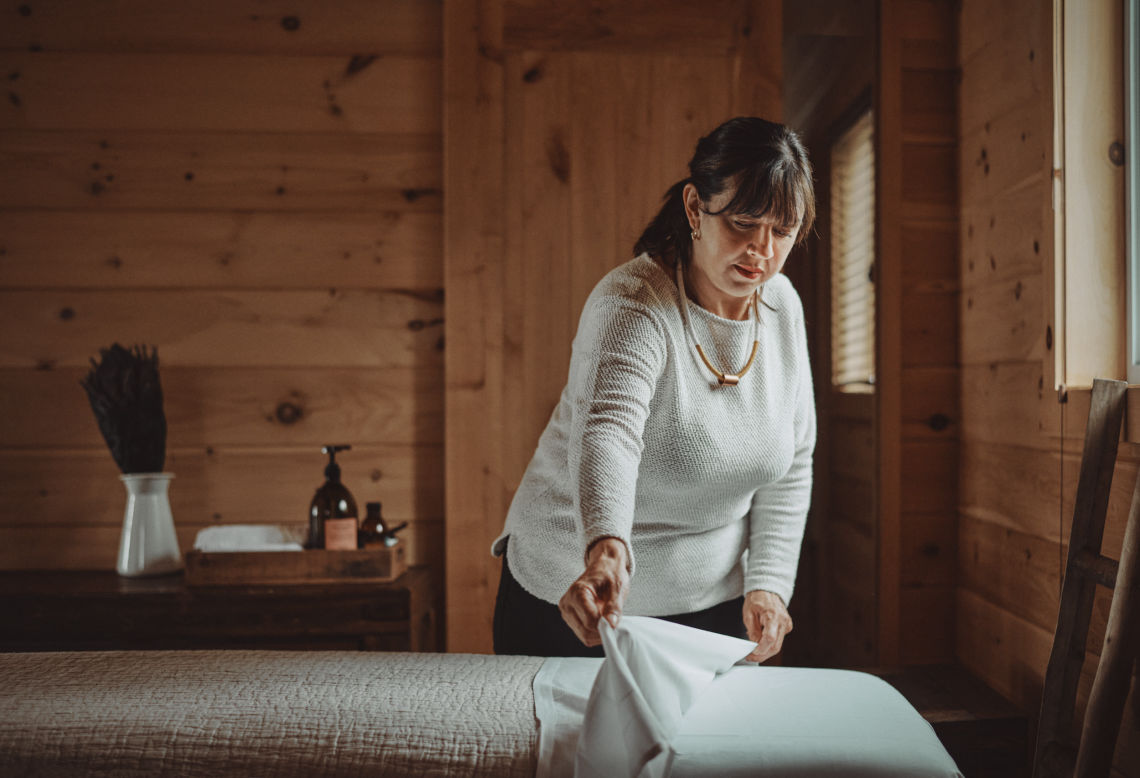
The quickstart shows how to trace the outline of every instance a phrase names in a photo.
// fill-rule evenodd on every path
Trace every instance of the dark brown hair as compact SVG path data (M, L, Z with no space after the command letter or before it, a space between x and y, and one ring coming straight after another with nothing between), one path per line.
M815 221L815 202L811 163L798 135L783 125L755 117L736 117L725 122L699 140L689 166L690 177L676 183L666 192L662 207L645 229L633 248L635 254L648 253L674 265L679 261L687 267L692 255L690 228L685 212L682 196L685 184L693 183L701 202L707 204L716 196L731 188L735 189L732 199L718 213L771 217L790 227L799 226L797 244L803 240Z

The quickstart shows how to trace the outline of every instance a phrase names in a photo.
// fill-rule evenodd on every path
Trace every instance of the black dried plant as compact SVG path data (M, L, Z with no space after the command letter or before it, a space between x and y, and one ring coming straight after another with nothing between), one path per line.
M117 465L124 474L162 472L165 461L166 425L158 366L157 347L135 346L129 350L115 342L110 348L100 349L100 361L91 358L92 369L80 383L86 391L101 432Z

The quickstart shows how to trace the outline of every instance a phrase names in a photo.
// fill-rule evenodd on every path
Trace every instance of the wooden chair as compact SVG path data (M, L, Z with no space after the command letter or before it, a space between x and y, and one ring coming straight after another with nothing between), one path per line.
M1046 675L1034 762L1033 778L1108 776L1133 669L1140 647L1140 478L1134 492L1119 563L1101 555L1102 538L1125 405L1125 382L1094 380L1073 518L1069 550L1054 641ZM1083 664L1095 590L1097 584L1114 589L1107 630L1078 745L1074 747L1074 711L1077 688Z

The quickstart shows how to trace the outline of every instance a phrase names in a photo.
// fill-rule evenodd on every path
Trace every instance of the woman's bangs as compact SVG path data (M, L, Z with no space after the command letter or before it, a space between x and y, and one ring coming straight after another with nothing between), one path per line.
M742 173L739 177L736 191L732 199L723 209L724 213L745 215L756 218L766 217L775 219L781 225L791 228L800 225L804 209L804 198L794 172L782 165L773 170L752 170Z

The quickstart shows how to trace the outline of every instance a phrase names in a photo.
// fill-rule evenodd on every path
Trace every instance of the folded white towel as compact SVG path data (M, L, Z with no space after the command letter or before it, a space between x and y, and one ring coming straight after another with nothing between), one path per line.
M221 525L204 528L198 532L193 546L195 550L210 552L276 551L303 551L304 528L298 525Z

